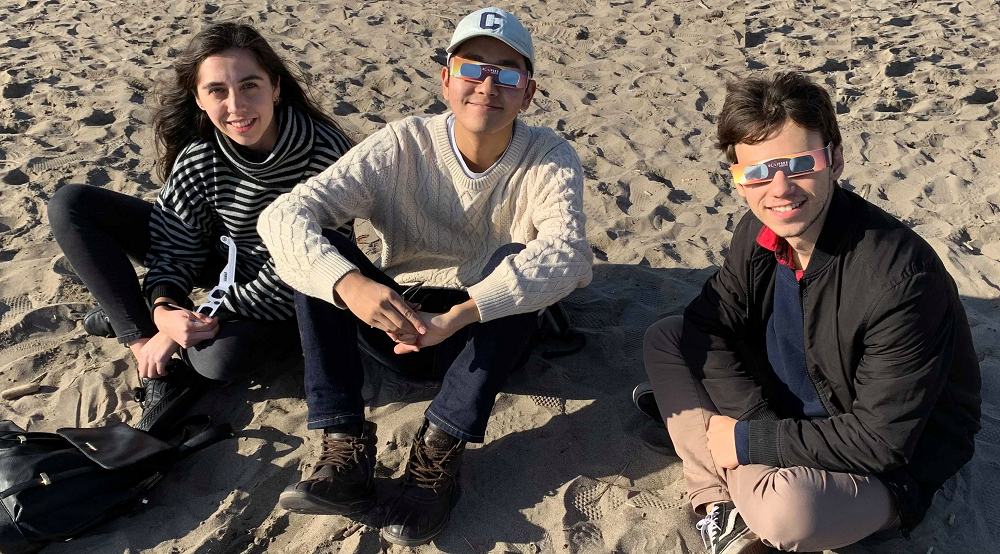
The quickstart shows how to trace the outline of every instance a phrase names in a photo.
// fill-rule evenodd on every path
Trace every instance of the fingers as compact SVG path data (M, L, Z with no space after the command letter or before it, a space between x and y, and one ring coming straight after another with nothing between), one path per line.
M141 357L137 357L137 371L140 379L149 377L148 372L148 365L144 357L139 356Z
M167 367L166 360L161 359L157 361L157 367L156 365L157 376L162 377L167 375L168 373Z
M403 354L419 352L420 348L415 344L404 344L400 343L395 345L393 349L395 354L403 355Z
M184 329L187 331L202 331L210 327L218 328L219 322L218 318L208 318L203 320L196 320L190 319L185 322ZM199 314L199 316L204 317Z
M403 300L393 293L394 296L389 298L381 303L380 310L380 316L387 324L386 331L390 331L399 334L414 334L418 332L417 327L404 315L412 312Z
M209 323L218 322L218 318L209 316L195 311L187 311L190 315L190 319L194 319L202 323Z
M423 322L411 307L409 303L397 295L394 294L390 301L397 314L405 319L405 326L400 325L400 329L409 333L415 332L421 334L426 333L426 328Z
M177 343L183 348L189 348L194 346L205 340L214 338L217 334L219 329L216 327L207 329L203 331L201 331L186 333L182 341Z
M387 334L393 341L397 343L409 344L413 344L418 340L419 335L413 334L398 334L390 332L387 332Z
M147 357L141 357L137 360L139 365L138 372L141 378L149 378L154 379L168 375L166 360L153 356L147 359Z
M188 322L184 327L180 336L181 340L176 342L185 348L188 348L201 341L215 337L219 330L220 326L217 318L211 318L208 322L194 321Z

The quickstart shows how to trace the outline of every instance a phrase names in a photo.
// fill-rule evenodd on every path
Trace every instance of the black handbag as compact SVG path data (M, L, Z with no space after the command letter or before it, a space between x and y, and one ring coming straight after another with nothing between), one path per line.
M130 512L146 502L145 494L158 483L175 462L207 446L234 436L228 424L211 427L208 416L193 416L182 421L175 427L180 435L179 444L173 445L122 423L100 428L63 428L54 433L26 432L8 420L0 422L0 554L28 554L40 551L48 542L69 540L79 536L100 523ZM190 438L187 428L199 425L204 429Z

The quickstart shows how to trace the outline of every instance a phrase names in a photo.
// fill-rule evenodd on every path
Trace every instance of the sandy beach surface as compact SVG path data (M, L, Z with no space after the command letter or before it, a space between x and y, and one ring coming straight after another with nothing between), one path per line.
M959 285L984 373L984 416L976 459L939 492L927 519L907 542L892 533L837 552L995 553L1000 535L1000 423L1000 146L999 142L1000 8L993 0L844 2L689 0L497 2L533 31L539 91L524 121L553 128L576 148L584 166L589 239L598 260L592 285L571 295L564 304L588 345L578 354L550 360L537 352L497 399L485 444L468 448L459 480L463 491L447 530L417 553L685 553L702 551L677 457L663 452L665 432L632 408L630 389L645 378L641 355L642 332L657 318L680 312L724 258L733 228L747 208L732 186L713 138L727 80L755 70L801 69L828 87L837 102L847 161L842 183L907 223L935 248ZM305 72L324 107L359 138L402 116L443 113L439 75L449 37L462 15L485 5L419 0L364 2L90 0L77 2L7 0L0 9L0 389L37 382L39 392L0 404L0 417L36 431L137 421L135 361L115 340L86 336L80 319L93 300L53 241L45 215L47 200L65 183L86 183L153 200L161 184L155 176L151 121L154 87L193 34L212 22L237 18L255 24L285 58ZM178 464L138 514L106 524L80 540L48 547L47 553L249 554L407 551L382 542L377 531L385 506L397 492L412 437L436 388L372 370L365 388L369 418L378 424L379 506L362 518L296 515L275 507L280 490L311 471L320 447L316 433L307 432L301 359L291 359L203 398L194 410L234 424L240 435ZM372 253L379 247L361 225L359 238Z

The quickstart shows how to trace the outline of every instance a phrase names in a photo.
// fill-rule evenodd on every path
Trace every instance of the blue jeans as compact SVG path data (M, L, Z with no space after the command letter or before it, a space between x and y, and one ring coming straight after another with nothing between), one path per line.
M528 349L537 328L538 314L534 312L514 315L483 323L470 324L439 344L414 353L398 355L393 352L394 343L385 332L362 323L348 310L343 310L323 300L296 293L295 302L305 361L305 392L309 412L308 429L319 429L333 425L364 421L364 404L361 392L364 378L362 356L373 358L390 369L405 376L442 380L441 389L424 414L427 419L450 434L464 441L483 442L487 423L497 395ZM324 234L341 254L357 266L362 274L401 293L407 287L397 283L373 265L353 242L330 230ZM466 292L453 289L421 289L413 300L422 304L423 312L444 312L469 298ZM508 244L497 250L482 273L487 276L506 257L525 248L520 244Z

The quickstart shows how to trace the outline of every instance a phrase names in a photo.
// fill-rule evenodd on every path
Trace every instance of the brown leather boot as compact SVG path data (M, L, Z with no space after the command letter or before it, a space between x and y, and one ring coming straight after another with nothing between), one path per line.
M466 443L448 434L426 420L414 440L405 472L403 491L399 498L389 507L382 530L382 536L391 543L407 546L414 546L426 544L443 530L449 520L453 496L457 486L457 472Z
M376 452L376 423L365 422L358 432L326 432L323 437L323 450L313 473L309 478L287 487L279 497L279 505L286 510L299 513L343 515L364 512L373 507L376 501L374 482L374 471Z

